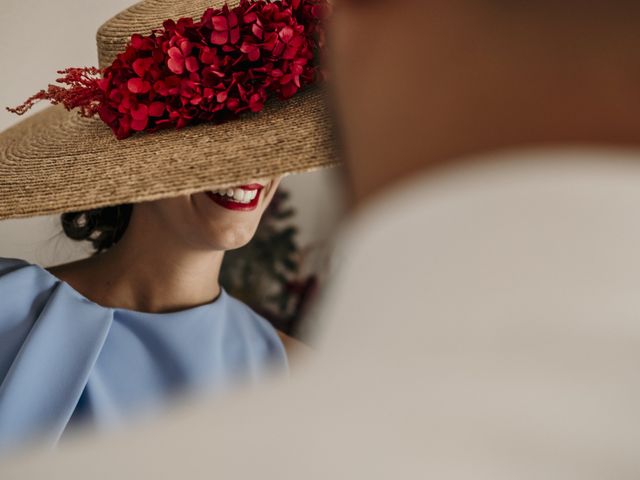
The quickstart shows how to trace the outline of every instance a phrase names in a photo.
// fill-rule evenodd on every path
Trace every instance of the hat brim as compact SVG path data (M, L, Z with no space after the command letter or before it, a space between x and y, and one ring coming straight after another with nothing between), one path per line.
M251 180L310 171L338 164L332 135L331 123L324 90L318 87L310 87L287 100L271 99L260 113L248 113L222 124L205 124L138 134L120 141L101 120L84 118L59 106L50 107L0 134L0 219L37 216L166 198L237 185Z

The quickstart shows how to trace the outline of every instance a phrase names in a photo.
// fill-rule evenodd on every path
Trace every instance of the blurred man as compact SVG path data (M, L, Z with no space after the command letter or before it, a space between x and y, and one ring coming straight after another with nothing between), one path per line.
M295 382L212 409L208 406L126 438L80 445L55 465L79 477L91 471L94 478L109 478L113 465L138 477L169 478L182 475L206 477L320 479L338 478L573 479L635 479L639 476L637 410L640 393L637 370L640 363L640 253L640 6L635 2L529 2L485 0L337 0L331 39L333 79L355 210L339 239L334 278L314 314L319 323L317 360ZM12 466L6 473L45 474L50 463ZM140 461L135 446L145 445L147 461Z
M640 3L627 1L605 2L505 2L493 0L424 0L376 1L336 0L332 39L334 80L355 198L359 203L387 190L392 185L426 171L463 162L468 156L500 149L552 145L588 144L610 146L637 145L640 140L640 90L638 69L640 38Z
M376 426L360 436L363 441L378 431L396 465L414 465L419 472L455 478L634 478L640 471L634 448L640 436L628 425L636 416L632 400L640 397L635 365L640 361L640 302L636 291L640 281L640 44L640 3L632 2L449 0L337 1L332 34L334 84L355 212L340 238L335 277L319 311L327 326L322 344L352 380L351 388L341 392L376 404L353 417Z

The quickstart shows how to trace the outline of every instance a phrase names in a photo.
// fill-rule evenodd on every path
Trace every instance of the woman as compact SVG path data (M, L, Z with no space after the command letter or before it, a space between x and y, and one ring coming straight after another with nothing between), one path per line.
M12 111L23 113L38 99L60 104L28 119L0 135L0 219L67 212L62 218L67 235L92 241L102 253L79 261L46 269L19 259L0 259L0 448L43 437L54 444L76 420L107 427L168 400L173 394L196 388L220 390L237 381L264 377L273 368L287 368L286 352L277 331L251 309L228 295L217 281L224 252L249 242L283 175L334 165L326 111L320 90L310 86L320 75L314 60L321 43L321 1L234 2L146 0L113 18L97 32L101 69L67 69L59 86L51 86Z

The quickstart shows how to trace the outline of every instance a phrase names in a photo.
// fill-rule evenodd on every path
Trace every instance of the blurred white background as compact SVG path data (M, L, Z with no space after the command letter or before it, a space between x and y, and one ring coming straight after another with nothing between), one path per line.
M56 71L64 67L97 65L95 34L101 24L120 11L134 4L135 0L0 0L0 57L2 61L0 99L0 130L4 130L23 119L6 111L4 107L18 105L31 95L56 79ZM48 266L87 256L89 251L88 247L69 240L63 235L58 215L37 218L0 221L0 257L15 257ZM343 200L338 187L338 172L334 170L287 177L282 186L292 194L292 202L297 211L296 222L300 229L299 241L304 246L323 241L331 232L342 211ZM30 115L47 106L43 104L34 108Z

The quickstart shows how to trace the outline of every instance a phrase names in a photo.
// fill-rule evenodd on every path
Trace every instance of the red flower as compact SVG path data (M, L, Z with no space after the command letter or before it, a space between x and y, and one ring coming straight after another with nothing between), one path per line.
M243 20L245 24L251 24L251 32L257 39L262 40L263 38L264 30L260 19L255 11L251 11L243 16Z
M240 38L240 29L238 23L238 18L235 13L227 13L229 8L225 5L220 15L213 16L211 19L213 30L210 39L212 44L217 45L223 45L227 43L237 44Z
M207 46L202 46L200 50L200 60L203 64L208 65L215 64L219 59L216 48L211 48Z
M248 42L249 41L244 41L241 46L240 49L241 52L246 54L248 59L253 62L259 60L261 54L259 46L257 44Z
M274 56L280 56L285 59L290 60L295 59L301 46L304 44L304 37L302 37L301 32L295 30L290 26L285 27L276 34L271 35L274 39L272 52ZM299 30L304 31L304 29L301 25Z
M177 128L197 122L220 122L246 111L260 112L271 95L285 99L294 95L302 88L323 78L322 72L315 64L316 51L324 45L323 23L329 9L327 0L242 0L236 8L207 9L199 22L189 18L165 21L162 28L146 36L132 35L130 45L103 71L94 68L68 69L60 72L64 77L58 80L63 86L52 86L28 99L22 106L10 110L21 115L40 99L62 104L69 109L78 108L83 116L98 115L113 131L118 138L125 138L136 132L173 126Z
M148 109L147 105L141 104L131 110L131 116L132 120L131 124L131 128L136 131L141 131L147 128L149 118Z
M193 49L192 43L185 39L180 39L176 42L177 46L170 47L168 51L169 58L167 61L167 65L172 72L179 75L184 72L185 68L190 72L194 72L199 70L199 63L195 56L190 55Z
M127 82L128 89L131 93L138 94L143 94L148 92L151 88L150 83L139 78L132 78Z
M149 71L154 62L153 58L146 57L148 58L139 58L134 61L132 65L133 70L139 77L144 78L145 74Z

